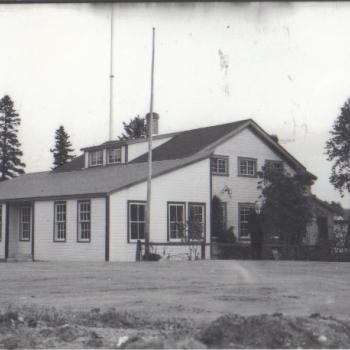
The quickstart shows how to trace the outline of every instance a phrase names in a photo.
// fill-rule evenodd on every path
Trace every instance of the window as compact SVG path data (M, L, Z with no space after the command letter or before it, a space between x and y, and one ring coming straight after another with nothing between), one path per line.
M128 224L129 240L143 240L145 237L145 220L146 204L143 202L129 202L128 209Z
M284 167L283 163L282 161L274 160L266 160L265 163L265 167L268 169L272 169L283 172Z
M119 163L121 163L121 149L119 148L115 148L117 149L108 149L107 152L108 157L107 155L108 164Z
M64 201L54 202L54 241L63 241L63 243L66 239L66 202Z
M20 207L19 210L19 240L22 241L29 241L30 239L31 225L31 208L29 207Z
M0 242L2 239L2 225L3 227L2 223L3 219L2 210L2 206L0 203Z
M97 150L99 151L95 151L89 152L89 166L98 166L103 164L103 150Z
M184 238L185 230L185 203L168 203L168 239L171 240L179 240L183 238Z
M254 208L254 204L246 203L240 203L239 206L239 233L240 239L250 239L249 224L249 218L251 210Z
M211 159L211 170L212 174L217 175L228 175L228 157L214 157L212 158Z
M189 215L188 213L189 219L189 239L194 240L199 240L204 238L205 230L205 204L197 203L189 203Z
M252 158L238 158L238 175L241 176L254 177L258 174L256 174L257 164L257 160Z
M83 201L78 201L78 221L77 219L78 225L78 242L90 242L91 238L91 204L89 200L81 200Z

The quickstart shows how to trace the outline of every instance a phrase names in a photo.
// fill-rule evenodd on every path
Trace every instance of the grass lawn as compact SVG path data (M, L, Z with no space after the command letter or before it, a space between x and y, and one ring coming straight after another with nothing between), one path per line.
M168 261L141 263L57 263L50 262L22 263L0 263L0 306L3 310L8 305L36 305L54 307L59 309L88 310L95 308L107 309L113 306L117 310L124 310L150 314L154 317L183 317L201 320L212 320L226 313L233 313L243 315L251 315L265 313L281 313L294 316L299 315L307 316L313 313L347 319L350 315L349 293L350 289L350 263L340 263L275 261L259 261L215 260L209 261L181 262Z

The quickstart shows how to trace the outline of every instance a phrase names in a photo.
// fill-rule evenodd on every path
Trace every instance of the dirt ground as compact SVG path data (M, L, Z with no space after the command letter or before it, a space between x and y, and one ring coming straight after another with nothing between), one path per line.
M268 347L286 348L305 347L350 347L350 305L349 301L350 279L350 263L297 262L279 261L231 261L196 261L192 262L168 261L141 263L0 263L0 348L36 347L47 348L53 347L86 348L90 347L129 348L176 348L233 347L237 348Z

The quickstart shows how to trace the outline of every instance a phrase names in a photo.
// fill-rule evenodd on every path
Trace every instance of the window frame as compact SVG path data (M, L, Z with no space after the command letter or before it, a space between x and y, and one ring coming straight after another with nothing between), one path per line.
M67 202L65 201L55 201L54 204L54 219L53 226L54 224L53 231L53 241L56 243L66 242L67 236ZM58 214L57 210L57 206L64 204L65 206L65 214L64 212L65 221L57 220L57 214ZM57 226L56 224L65 222L64 237L64 239L58 239L58 233Z
M32 222L32 207L29 205L23 205L18 208L19 221L18 222L18 233L19 241L24 242L28 242L31 240ZM25 209L28 209L29 211L28 218L29 216L29 221L23 221L23 215L22 211ZM24 233L23 228L23 224L28 224L29 226L29 228L28 233L29 231L28 237L24 237L23 234Z
M133 222L130 220L131 216L131 205L135 204L138 205L143 205L145 208L145 217L143 222L145 226L145 235L146 233L146 203L147 205L146 201L138 200L128 200L127 203L127 242L130 243L136 243L139 239L141 242L146 240L144 239L146 238L131 238L131 224ZM132 221L137 223L142 223L142 221Z
M107 164L118 164L122 163L122 149L121 147L117 147L115 148L108 148L106 151L106 156ZM120 155L119 161L110 161L110 152L112 151L119 151Z
M257 176L257 158L245 157L238 157L238 176L241 177L256 178ZM254 174L242 174L241 169L241 162L244 162L242 161L253 162L254 168ZM247 164L247 168L248 170L248 166Z
M227 156L218 155L214 155L211 157L210 164L210 170L212 175L221 176L229 176L229 157ZM215 170L213 170L213 165L214 161L224 161L225 163L225 172L218 172L219 166L217 165Z
M103 155L104 151L103 149L101 150L89 151L88 154L88 161L89 167L93 167L102 166L103 164L103 160L104 156ZM100 159L96 156L96 162L93 163L92 161L93 159L93 155L98 155L96 154L100 153L101 155L101 163L98 163L97 160Z
M202 214L203 212L203 222L202 220L203 227L202 238L198 240L196 239L191 239L193 241L206 241L206 203L204 202L189 202L188 205L188 220L190 223L190 210L191 206L201 206L203 209ZM190 236L190 232L189 231L188 236ZM190 240L190 237L188 237L189 239Z
M80 243L90 243L91 241L91 221L92 223L91 216L92 218L91 212L92 214L91 200L89 199L82 199L77 201L77 242ZM89 203L89 212L90 216L89 221L85 220L82 221L80 218L81 209L80 205L84 203ZM89 238L81 238L81 223L85 223L83 222L89 222Z
M174 201L168 201L167 204L167 241L172 242L180 242L184 239L182 238L171 238L171 231L170 226L172 222L170 219L171 219L170 214L170 207L173 206L181 206L183 209L183 223L185 231L186 234L186 202Z
M238 237L240 241L244 241L249 242L251 239L251 234L248 229L248 235L246 236L242 236L242 231L241 222L242 224L241 217L241 209L248 209L250 210L255 208L255 204L253 203L248 202L244 203L238 203ZM249 225L249 221L247 219L246 224Z

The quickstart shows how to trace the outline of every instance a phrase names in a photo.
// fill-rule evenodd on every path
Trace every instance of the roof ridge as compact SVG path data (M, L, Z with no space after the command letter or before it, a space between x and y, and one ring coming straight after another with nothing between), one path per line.
M173 136L175 137L181 134L189 132L192 132L196 130L202 130L208 128L214 128L220 126L231 125L237 123L243 123L253 119L249 118L246 118L248 119L243 119L232 122L212 125L200 127L196 128L170 132L168 133L155 135L154 134L153 139L159 139ZM89 146L81 148L82 151L101 147L116 143L122 145L126 144L130 144L140 142L147 141L147 140L146 136L145 138L141 138L125 140L114 140L106 141L97 145Z

